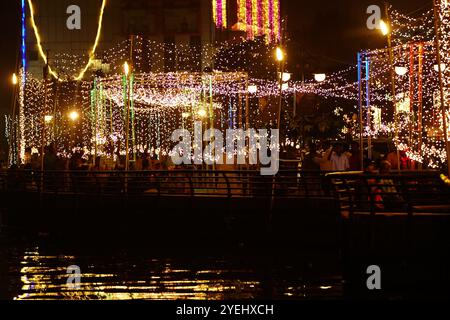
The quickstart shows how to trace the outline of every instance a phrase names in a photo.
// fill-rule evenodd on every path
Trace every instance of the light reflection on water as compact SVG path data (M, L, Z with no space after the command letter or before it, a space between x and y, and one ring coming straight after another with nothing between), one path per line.
M185 299L206 300L242 300L263 298L290 299L317 298L338 298L342 296L341 279L337 275L306 279L302 274L302 268L288 267L271 268L269 273L265 267L233 261L232 259L208 259L183 261L174 259L150 259L117 255L113 256L97 255L91 256L75 255L45 255L38 247L24 252L16 257L17 271L13 277L13 299L20 300L64 299L75 300L181 300ZM70 274L67 274L67 268L72 265L78 265L82 271L80 288L74 291L66 284Z

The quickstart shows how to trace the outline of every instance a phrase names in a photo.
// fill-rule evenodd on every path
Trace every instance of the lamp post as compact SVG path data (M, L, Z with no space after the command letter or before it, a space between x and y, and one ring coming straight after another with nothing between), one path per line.
M13 85L13 86L17 86L18 82L18 78L15 72L12 76L11 80Z
M276 60L278 63L278 67L279 71L277 74L279 82L279 102L278 119L277 126L279 132L281 129L281 125L282 103L283 80L283 78L285 62L285 54L282 48L277 46L276 51ZM276 176L274 174L272 187L271 204L271 211L273 211L275 203ZM272 218L272 215L270 215L269 220L273 219Z
M126 154L125 171L129 171L129 132L130 110L130 85L129 81L130 69L128 62L125 62L124 67L124 73L126 78L127 88L126 109L126 121L125 127L126 134L125 132L126 140L125 144Z
M9 165L10 165L15 161L19 162L18 158L13 160L14 156L13 147L14 149L14 142L15 140L17 143L16 136L17 138L16 132L15 121L15 117L17 105L17 89L19 81L16 73L14 73L11 77L11 82L13 86L12 104L11 123L11 130L9 134L10 135L9 140L8 166Z
M320 83L326 80L326 74L322 73L317 73L319 74L314 74L314 78L316 82Z
M68 117L72 124L71 128L71 132L75 143L75 133L74 126L76 122L77 122L80 117L79 113L78 112L74 110L75 111L71 111L68 115Z
M278 130L281 130L281 125L282 105L282 100L283 82L283 78L285 63L285 54L282 48L277 46L276 51L276 59L278 63L279 73L278 72L279 78L279 105L277 126Z
M397 104L395 82L395 70L393 53L392 42L392 35L391 24L389 14L388 5L386 2L385 7L385 13L387 20L386 22L382 20L380 22L380 28L383 35L387 37L390 69L391 77L391 87L393 98L393 105L395 133L395 140L399 141L399 127L398 129L399 122L397 108ZM401 170L400 157L400 151L397 146L397 169L400 173Z
M443 126L443 131L444 141L446 146L446 150L448 171L448 175L450 176L450 145L448 137L447 112L445 102L444 85L443 78L443 74L445 67L445 63L443 65L440 51L441 47L440 42L440 27L441 23L439 14L438 9L441 5L440 0L434 0L433 6L434 8L434 14L435 36L435 41L437 65L436 69L438 70L439 80L441 107Z

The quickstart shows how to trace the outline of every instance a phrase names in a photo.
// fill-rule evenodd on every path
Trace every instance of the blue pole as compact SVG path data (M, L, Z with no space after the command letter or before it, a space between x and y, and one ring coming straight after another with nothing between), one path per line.
M361 171L365 170L364 169L364 150L363 129L363 110L362 103L363 105L362 96L362 54L358 52L357 56L358 70L358 92L359 110L360 142L360 161Z
M371 113L370 106L371 102L370 97L370 57L366 56L366 61L365 65L366 69L366 96L367 116L367 124L368 128L371 128ZM368 158L372 160L372 145L371 136L369 133L368 138Z
M22 81L22 85L25 85L26 77L27 62L26 61L26 5L25 0L22 0L21 5L22 3L22 27L21 42L22 62L23 74Z

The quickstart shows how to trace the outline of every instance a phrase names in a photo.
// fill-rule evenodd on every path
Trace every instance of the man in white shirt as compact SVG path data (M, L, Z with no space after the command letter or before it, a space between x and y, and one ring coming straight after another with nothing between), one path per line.
M349 170L350 166L348 156L343 152L343 148L342 145L338 145L336 148L334 153L332 154L331 159L332 167L333 171L345 171Z

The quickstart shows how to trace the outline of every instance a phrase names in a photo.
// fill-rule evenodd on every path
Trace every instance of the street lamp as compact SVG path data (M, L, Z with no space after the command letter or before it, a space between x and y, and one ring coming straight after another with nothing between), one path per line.
M204 118L207 116L207 113L205 109L200 109L198 112L198 116L203 119Z
M279 70L278 74L279 82L279 101L278 120L277 125L279 130L281 129L281 125L282 105L282 99L283 89L287 89L286 88L283 84L284 68L285 57L285 53L281 47L277 47L276 50L276 59L279 65ZM290 75L289 78L290 80Z
M315 74L314 77L316 81L320 83L321 82L325 81L326 77L326 74L322 73L318 74Z
M400 76L403 76L407 74L408 70L406 67L400 66L396 66L395 69L395 73Z
M128 76L130 72L130 68L128 62L125 62L123 67L124 69L124 73L128 78Z
M126 140L125 144L126 152L126 156L125 171L129 171L129 162L130 158L129 151L129 133L130 127L129 129L130 115L130 95L131 97L130 88L129 78L130 72L130 65L126 61L123 66L123 70L126 78L127 84L126 115L126 125L125 123L126 131L126 135L125 133Z
M12 118L14 124L15 117L16 113L17 101L17 86L19 82L19 81L17 76L15 72L11 77L11 82L13 86L13 91L12 112ZM9 147L8 160L8 164L11 164L14 160L12 159L14 152L12 151L13 147L13 140L15 140L17 136L17 132L14 126L15 125L12 125L10 131ZM18 152L17 155L17 163L20 163L20 152Z
M11 80L13 85L16 86L18 83L18 78L15 72L12 76Z
M74 122L78 120L80 116L78 112L77 111L73 111L69 113L69 119L73 121Z
M282 48L278 47L276 49L276 60L279 62L283 62L285 58L285 54Z
M386 36L389 34L390 34L390 28L388 24L383 20L380 20L379 27L383 35Z

